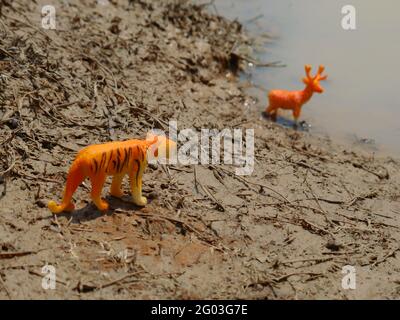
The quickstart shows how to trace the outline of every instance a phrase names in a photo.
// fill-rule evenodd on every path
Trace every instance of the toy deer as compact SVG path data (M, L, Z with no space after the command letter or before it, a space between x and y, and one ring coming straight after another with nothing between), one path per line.
M266 113L276 120L276 117L278 109L283 109L292 110L296 125L301 112L301 108L305 103L309 101L312 96L314 92L321 93L323 92L323 88L321 86L319 82L320 81L327 79L327 75L321 75L325 68L321 65L320 65L317 73L313 78L310 74L311 68L310 64L305 66L306 77L303 78L303 81L306 86L303 90L296 91L278 90L271 90L268 95L269 101L269 105L266 110Z

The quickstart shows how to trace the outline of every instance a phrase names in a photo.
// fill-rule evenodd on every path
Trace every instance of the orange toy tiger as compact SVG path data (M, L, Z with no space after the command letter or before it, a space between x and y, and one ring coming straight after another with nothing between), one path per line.
M148 200L142 196L142 177L148 163L147 158L147 151L152 152L150 156L159 157L159 148L161 152L165 151L164 155L169 158L171 148L175 148L175 142L164 137L152 135L152 140L131 140L94 145L89 146L83 149L79 152L70 169L68 174L62 202L59 206L53 201L49 201L48 206L51 212L56 214L65 211L74 211L74 205L71 201L74 192L85 178L88 176L92 184L91 197L98 209L102 211L108 209L108 203L101 199L101 192L107 176L113 175L110 193L111 195L119 198L123 196L121 188L122 180L127 173L130 179L130 185L133 202L139 206L145 206Z
M314 92L321 93L323 92L323 88L321 86L319 82L320 81L327 79L327 75L321 75L324 70L324 66L319 66L318 72L314 77L310 75L311 70L311 66L306 64L305 68L306 76L303 81L306 86L303 90L296 91L278 90L271 90L268 95L269 101L269 105L266 110L266 113L274 119L276 119L278 109L288 109L293 111L293 116L295 120L296 124L300 115L302 105L309 101L312 96Z

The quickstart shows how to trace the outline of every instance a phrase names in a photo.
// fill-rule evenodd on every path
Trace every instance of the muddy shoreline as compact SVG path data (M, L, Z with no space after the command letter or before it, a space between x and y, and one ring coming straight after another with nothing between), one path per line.
M5 299L207 299L321 299L398 298L399 292L400 161L389 157L377 157L339 145L330 140L287 129L262 119L234 75L243 63L232 51L235 46L251 44L251 38L243 33L241 25L208 13L205 7L171 1L114 1L104 7L95 1L54 3L57 13L57 30L41 30L40 2L15 1L1 7L0 40L0 174L0 298ZM144 192L150 203L144 208L134 207L127 197L119 201L108 196L108 184L103 193L112 209L102 215L89 201L89 183L85 183L74 196L77 209L73 214L61 214L55 221L46 207L48 199L60 199L67 170L77 151L89 144L144 136L149 129L156 128L167 130L170 119L176 120L180 128L205 128L221 130L227 128L255 129L255 165L253 175L242 177L232 174L234 167L226 165L149 167L144 177ZM342 267L346 265L354 266L357 276L357 290L342 290ZM57 283L56 290L43 290L41 272L45 264L55 266Z

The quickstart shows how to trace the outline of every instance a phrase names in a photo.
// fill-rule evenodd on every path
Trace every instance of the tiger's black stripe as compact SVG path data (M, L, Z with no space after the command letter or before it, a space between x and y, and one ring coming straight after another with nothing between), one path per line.
M140 172L141 164L140 166L140 161L136 159L135 162L137 163L138 167L136 174L136 179L135 177L136 183L137 188L139 186L138 181L138 177Z
M132 150L129 146L128 151L129 149L128 154L127 165L128 167L130 162L131 156L133 156L132 153Z
M126 164L128 160L128 156L129 154L126 148L124 148L124 159L120 168L120 172L121 171L124 169Z
M105 171L107 174L109 166L109 165L113 156L113 150L111 150L110 155L108 159L107 164L105 167L106 170Z
M120 172L120 163L121 159L120 158L121 156L120 149L117 149L117 153L116 168L116 172Z
M141 160L139 161L143 161L143 156L142 149L137 145L136 144L137 157Z
M96 159L93 159L93 160L95 167L95 171L93 172L97 173L98 169L98 163Z
M101 162L100 163L100 167L98 168L102 169L105 161L106 159L106 155L104 151L102 154Z

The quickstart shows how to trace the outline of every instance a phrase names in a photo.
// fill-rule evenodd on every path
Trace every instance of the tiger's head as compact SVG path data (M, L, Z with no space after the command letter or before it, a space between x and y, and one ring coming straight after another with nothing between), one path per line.
M147 157L147 161L150 163L155 163L157 162L162 164L166 164L171 163L169 160L175 159L176 154L177 150L177 146L176 142L172 140L165 137L165 135L157 135L151 132L147 134L146 140L148 144Z

